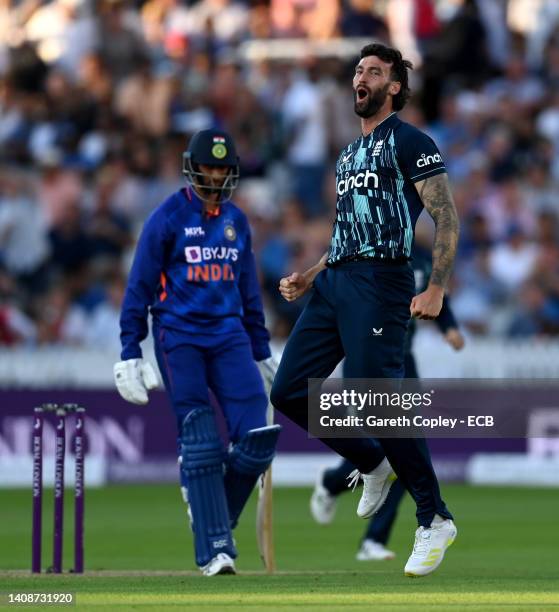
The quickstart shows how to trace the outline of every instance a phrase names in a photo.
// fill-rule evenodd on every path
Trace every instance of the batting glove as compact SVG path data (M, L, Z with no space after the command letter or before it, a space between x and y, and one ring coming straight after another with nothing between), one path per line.
M148 391L158 387L158 379L155 370L149 362L145 362L140 358L121 361L115 364L113 369L115 382L118 391L122 398L129 402L140 405L144 405L148 403Z
M278 368L278 364L272 356L266 359L258 362L256 362L263 380L266 393L269 397L271 391L272 385Z

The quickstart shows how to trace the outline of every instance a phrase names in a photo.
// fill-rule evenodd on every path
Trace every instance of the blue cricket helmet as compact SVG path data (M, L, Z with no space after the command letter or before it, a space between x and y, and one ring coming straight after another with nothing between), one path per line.
M214 129L200 130L192 136L187 149L183 154L183 160L182 171L191 185L197 188L197 193L220 193L220 201L228 200L238 184L239 176L239 161L233 139L226 131ZM200 171L200 165L226 167L231 168L221 187L207 187L204 178L204 173Z

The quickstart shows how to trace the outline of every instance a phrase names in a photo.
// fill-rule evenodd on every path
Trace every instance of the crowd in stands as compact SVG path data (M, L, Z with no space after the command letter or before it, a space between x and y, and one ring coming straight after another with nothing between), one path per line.
M474 335L508 337L558 335L559 327L559 3L555 0L270 0L0 0L0 345L65 343L114 349L118 348L118 315L134 245L146 215L183 184L181 156L193 131L215 125L231 131L239 149L242 179L234 200L249 214L269 325L275 338L286 338L304 303L287 304L276 292L281 276L314 264L328 247L335 209L334 162L340 150L359 135L359 122L353 111L351 80L361 41L374 39L396 45L414 62L413 97L400 116L428 132L438 144L446 162L462 224L460 247L450 290L455 313L463 328ZM434 230L424 213L417 232L428 240ZM355 41L352 53L336 42Z

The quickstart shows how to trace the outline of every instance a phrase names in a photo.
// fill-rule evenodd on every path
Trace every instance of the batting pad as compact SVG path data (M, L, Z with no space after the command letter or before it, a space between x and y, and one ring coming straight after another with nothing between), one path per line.
M202 407L194 410L185 417L182 427L181 454L181 468L188 483L188 500L192 514L196 561L201 568L219 553L224 552L234 559L237 555L233 541L230 526L230 520L225 492L223 472L224 449L218 433L213 411L210 407Z
M266 427L250 430L245 435L232 449L229 454L225 476L225 489L232 529L236 527L240 515L257 482L259 476L264 473L271 463L275 454L275 450L279 434L281 430L281 425L272 425Z

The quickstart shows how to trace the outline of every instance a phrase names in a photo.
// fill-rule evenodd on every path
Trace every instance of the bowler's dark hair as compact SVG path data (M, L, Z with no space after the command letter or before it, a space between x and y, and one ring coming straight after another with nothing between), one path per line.
M361 50L360 59L370 56L376 56L383 62L391 64L391 79L400 83L401 85L400 91L393 98L393 109L397 111L401 110L410 98L411 92L408 83L408 70L413 69L413 65L410 61L403 59L401 52L394 48L378 43L373 43L365 46Z

